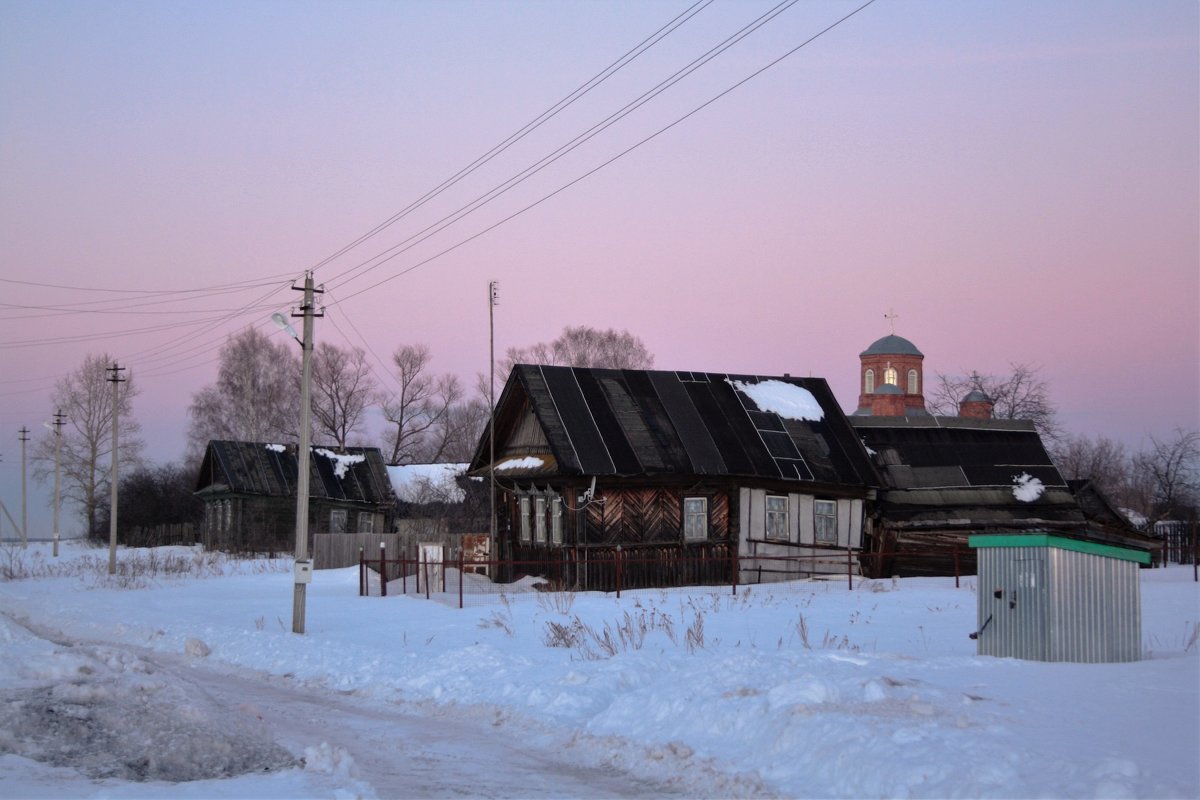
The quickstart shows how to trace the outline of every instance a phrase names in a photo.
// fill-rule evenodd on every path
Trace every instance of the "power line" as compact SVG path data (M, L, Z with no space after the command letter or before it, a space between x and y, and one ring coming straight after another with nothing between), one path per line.
M877 1L869 0L773 60L728 87L680 117L546 195L470 236L390 276L342 298L338 303L344 302L411 272L469 243L543 203L608 166L685 121L714 103L780 63L825 34L834 29ZM382 260L376 267L401 253L396 253Z

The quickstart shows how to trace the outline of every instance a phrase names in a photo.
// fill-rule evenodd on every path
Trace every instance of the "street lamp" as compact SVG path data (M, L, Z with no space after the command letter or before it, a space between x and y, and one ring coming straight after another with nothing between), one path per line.
M306 588L312 577L312 562L308 554L309 484L311 437L311 388L314 306L314 294L324 289L314 289L312 273L306 272L303 290L293 285L292 289L305 292L299 315L303 317L303 337L297 336L294 329L283 314L277 312L271 316L277 327L288 333L302 346L302 368L299 446L297 457L298 470L297 487L295 559L294 567L293 633L304 634L305 627Z

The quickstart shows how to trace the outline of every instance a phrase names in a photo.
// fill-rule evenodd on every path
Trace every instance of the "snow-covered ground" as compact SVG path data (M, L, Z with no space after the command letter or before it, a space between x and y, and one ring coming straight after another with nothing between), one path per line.
M1041 663L975 656L975 580L930 579L860 582L852 592L840 581L710 590L551 595L517 590L465 609L407 596L358 598L357 569L318 572L308 590L306 635L291 634L292 579L289 562L229 562L186 549L119 552L129 575L106 576L107 552L69 543L56 561L43 546L0 552L0 573L17 568L33 576L0 582L0 797L606 797L610 796L981 797L1200 797L1200 590L1189 567L1142 571L1144 661L1104 665Z

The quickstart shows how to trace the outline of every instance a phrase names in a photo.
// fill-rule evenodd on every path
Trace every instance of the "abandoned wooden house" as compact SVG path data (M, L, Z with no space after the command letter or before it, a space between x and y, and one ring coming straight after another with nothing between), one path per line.
M284 551L294 547L298 466L297 446L248 442L212 440L206 448L194 491L206 504L202 540L207 548L229 550ZM391 531L395 510L395 500L379 449L355 446L339 453L315 446L310 459L309 502L309 533L367 533Z
M598 369L515 365L495 409L495 459L491 460L490 432L485 431L470 466L472 476L495 475L499 558L529 563L516 571L544 570L544 562L557 561L564 585L603 590L613 583L614 551L622 551L624 586L730 582L735 562L742 582L781 580L806 574L845 571L846 553L861 547L865 503L879 479L865 450L823 379L683 372Z
M858 409L849 420L872 454L882 481L871 511L871 533L863 558L863 573L873 576L970 574L975 572L975 552L967 545L970 534L1049 534L1147 550L1153 541L1134 529L1089 482L1068 483L1059 472L1031 421L993 419L993 402L981 391L972 391L961 399L958 416L931 416L924 406L923 354L907 339L893 335L878 340L860 355L860 393Z

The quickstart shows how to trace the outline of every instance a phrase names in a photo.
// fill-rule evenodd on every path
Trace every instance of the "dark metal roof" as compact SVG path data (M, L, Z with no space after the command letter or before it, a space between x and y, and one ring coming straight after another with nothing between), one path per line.
M250 442L211 440L206 450L195 490L204 494L231 493L280 497L295 496L298 469L297 449L294 445L286 446ZM340 455L323 448L313 447L310 461L310 497L377 504L392 504L394 497L379 448L351 447Z
M497 407L497 465L517 455L539 456L534 447L504 450L503 446L527 402L545 436L541 451L555 460L558 475L603 476L732 476L853 486L863 490L879 480L866 453L823 379L694 372L625 370L515 365ZM820 419L795 419L796 414L760 408L748 393L771 380L784 385L763 387L813 402L820 410ZM470 469L481 471L488 465L488 435L485 431ZM516 478L529 477L517 470L505 470L502 474Z
M905 355L924 356L912 342L894 334L892 334L881 338L872 343L860 356L877 355Z
M930 417L909 419L870 417L855 417L852 423L868 447L876 453L876 461L888 478L889 488L908 489L991 487L1011 487L1017 475L1028 474L1047 487L1065 487L1066 483L1051 459L1032 424L1022 421Z

